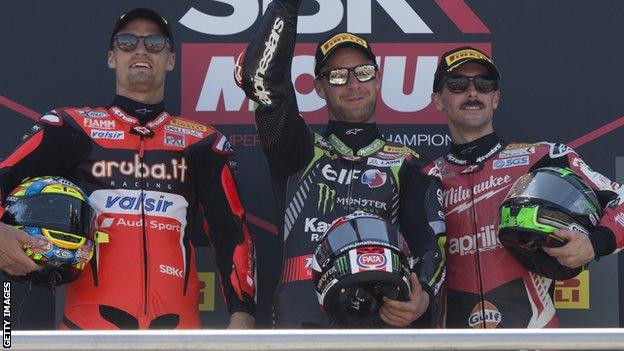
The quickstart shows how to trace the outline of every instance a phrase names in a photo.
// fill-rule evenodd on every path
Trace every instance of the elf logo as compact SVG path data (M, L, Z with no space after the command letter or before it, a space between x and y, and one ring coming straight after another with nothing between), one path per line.
M361 170L357 170L351 169L350 170L344 169L340 169L338 172L333 169L330 164L326 164L322 169L321 173L326 180L334 182L338 182L339 184L343 184L347 185L351 184L352 180L355 180L359 178Z

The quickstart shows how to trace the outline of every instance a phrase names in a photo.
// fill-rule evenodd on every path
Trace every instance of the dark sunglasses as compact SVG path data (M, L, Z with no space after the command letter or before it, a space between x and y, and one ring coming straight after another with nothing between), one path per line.
M489 79L479 76L472 77L464 76L457 76L455 77L450 77L445 80L446 88L452 93L458 94L466 92L469 88L470 82L473 82L476 90L480 93L489 93L497 90L497 81Z
M151 53L159 53L166 48L168 43L170 44L169 39L164 36L160 35L138 36L131 34L120 34L114 37L114 41L117 46L121 51L128 52L132 52L136 50L138 46L140 39L142 39L146 50Z
M351 68L339 68L320 73L319 73L318 77L325 77L329 83L329 84L337 86L343 85L347 83L349 79L350 73L351 71L359 82L366 82L371 80L376 77L377 66L373 64L365 64Z

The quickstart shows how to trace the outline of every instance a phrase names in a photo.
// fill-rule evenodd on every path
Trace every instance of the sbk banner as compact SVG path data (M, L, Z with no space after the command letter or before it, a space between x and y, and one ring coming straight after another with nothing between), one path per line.
M473 46L491 55L491 43L376 43L371 44L376 56L381 75L380 97L377 104L376 119L381 124L419 125L424 124L446 124L444 116L431 104L431 93L434 74L441 54L458 46L468 45ZM182 115L199 121L217 125L222 124L253 124L254 103L247 98L242 90L236 86L233 76L237 57L246 47L247 43L233 43L225 44L208 43L204 44L182 44L182 89L181 93ZM327 111L324 100L318 96L313 87L314 73L314 55L316 44L301 43L296 45L292 68L292 79L294 83L299 109L306 121L311 124L322 124L327 122Z

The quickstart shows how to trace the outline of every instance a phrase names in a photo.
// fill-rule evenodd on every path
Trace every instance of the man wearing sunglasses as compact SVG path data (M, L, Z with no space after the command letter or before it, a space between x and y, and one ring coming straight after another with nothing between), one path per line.
M560 263L563 269L580 267L601 256L615 252L624 246L624 229L616 220L622 216L624 192L620 186L590 169L572 149L562 144L550 143L508 143L495 134L492 123L494 112L498 106L501 94L498 85L501 75L491 58L473 47L460 47L442 55L434 79L432 102L446 116L453 143L448 153L431 164L430 172L440 172L442 179L443 201L447 232L446 255L448 271L446 283L446 321L449 328L501 328L554 327L558 325L552 298L554 281L529 271L501 245L497 233L500 217L499 206L515 180L532 170L542 167L569 167L589 184L598 195L605 210L604 214L589 236L570 230L559 230L554 233L568 243L558 248L543 247L545 251Z
M164 107L164 87L166 73L175 67L173 38L169 22L153 10L141 8L121 15L114 25L107 59L108 67L116 73L116 96L109 107L60 108L46 113L30 131L20 146L0 164L1 195L6 196L23 179L30 176L59 175L76 181L89 196L90 203L96 210L99 230L107 234L98 238L99 245L94 258L79 279L68 285L62 329L201 329L198 307L199 287L194 248L190 238L195 217L201 209L206 220L205 227L209 228L227 308L231 314L229 328L252 328L254 323L255 270L254 243L246 224L234 177L233 152L226 138L212 127L171 115ZM25 233L5 225L0 225L0 268L14 275L23 275L38 268L24 254L21 246L29 241Z
M404 146L385 142L375 124L375 109L380 83L379 73L374 53L366 40L352 33L335 33L319 44L315 54L314 87L318 95L326 100L329 120L324 132L318 133L310 129L300 115L291 78L291 64L296 38L297 16L301 0L277 0L270 4L245 54L240 56L236 73L237 81L249 98L259 103L255 115L258 132L272 175L280 235L283 239L283 268L274 303L274 326L282 328L319 328L333 325L319 307L312 278L310 264L321 235L335 219L359 210L379 215L399 227L418 261L411 278L411 293L408 301L385 300L379 315L379 324L400 327L408 326L428 311L435 311L437 293L444 279L444 262L437 243L444 241L444 222L440 212L438 179L423 173L424 156ZM417 321L422 325L432 326L433 312Z

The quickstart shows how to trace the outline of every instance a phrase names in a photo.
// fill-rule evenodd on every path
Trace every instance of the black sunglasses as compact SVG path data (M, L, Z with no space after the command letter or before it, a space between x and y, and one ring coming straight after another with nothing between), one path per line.
M164 50L168 43L170 48L171 46L169 39L164 36L160 35L138 36L131 34L120 34L114 37L114 42L121 51L128 52L132 52L136 50L138 46L140 39L142 39L146 50L151 53L159 53Z
M349 79L350 73L351 71L359 82L366 82L371 80L376 77L377 66L373 64L365 64L351 68L339 68L319 73L318 77L325 77L329 84L337 86L343 85L347 83Z
M445 80L446 86L450 92L456 94L465 93L469 88L470 82L473 82L476 90L480 93L489 93L497 90L497 81L489 79L479 76L472 77L464 76L456 76L454 77L450 77Z

